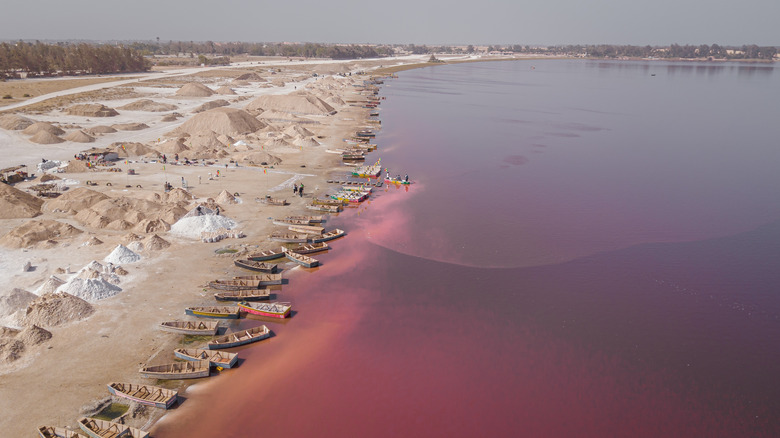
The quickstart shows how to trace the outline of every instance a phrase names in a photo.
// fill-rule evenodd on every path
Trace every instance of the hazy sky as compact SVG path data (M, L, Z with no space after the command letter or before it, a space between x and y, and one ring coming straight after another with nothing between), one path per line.
M672 43L738 45L745 44L780 45L780 0L588 0L491 0L460 2L408 0L300 0L296 1L236 0L126 0L0 0L0 10L3 16L0 39L46 39L145 40L246 41L279 41L349 43L485 44L542 44L595 43L668 45Z

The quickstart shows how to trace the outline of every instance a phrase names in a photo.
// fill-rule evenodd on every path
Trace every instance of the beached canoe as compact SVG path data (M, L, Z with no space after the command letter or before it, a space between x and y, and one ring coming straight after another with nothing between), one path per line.
M304 219L293 219L287 218L285 219L275 219L271 222L275 225L285 226L294 225L309 225L312 223L308 220Z
M214 294L215 299L219 301L255 301L266 300L270 298L270 290L265 288L261 289L218 292Z
M329 213L338 213L342 210L341 206L331 205L309 205L308 204L307 209Z
M277 231L273 233L269 236L270 240L279 242L288 243L305 243L310 236L310 234L300 232L298 233Z
M238 276L234 277L234 281L240 281L257 282L259 286L281 285L283 280L282 274L254 274L256 275Z
M267 326L264 325L245 330L238 331L214 338L213 340L208 343L208 348L211 350L231 348L265 339L270 337L271 333Z
M278 269L277 265L273 264L256 261L245 259L238 259L234 261L235 266L245 269L259 272L270 273L276 273Z
M208 360L201 360L193 362L173 362L160 365L144 366L139 371L143 377L157 379L166 379L171 380L200 378L209 376L210 366Z
M324 205L337 206L341 206L344 204L343 203L337 200L331 199L321 199L317 198L317 199L312 200L312 204L315 205Z
M279 318L281 319L289 317L291 312L291 304L287 302L256 303L241 302L237 304L243 312L259 316L268 317Z
M214 336L220 327L218 322L206 321L176 321L165 321L160 324L160 328L163 330L175 333L187 335L204 336Z
M320 252L325 251L331 249L327 243L322 242L320 243L310 243L298 245L289 249L289 250L299 254L311 254Z
M314 223L320 223L325 222L325 216L321 215L299 215L295 216L287 216L286 219L289 220L303 220L308 221L309 224Z
M89 417L83 417L78 420L79 426L89 436L93 438L149 438L149 433L140 429L134 428L121 424Z
M108 390L112 395L125 398L144 405L165 409L170 408L178 400L178 391L150 385L116 382L112 382L108 384Z
M259 283L250 281L238 280L221 280L217 279L209 282L209 287L213 289L220 290L229 291L248 290L259 289L260 287Z
M197 361L204 360L209 361L211 366L225 368L232 368L237 363L238 357L237 353L220 352L216 351L200 349L191 349L180 348L173 350L176 357L189 361Z
M296 233L317 234L322 234L324 231L324 227L313 225L289 225L288 228L291 231Z
M267 196L267 197L260 199L260 202L265 204L267 205L280 206L284 206L289 204L286 200L280 199L274 199L270 197Z
M335 229L330 231L323 233L323 235L309 240L310 243L319 243L328 241L343 237L347 233L343 230L339 229Z
M223 306L225 307L208 306L206 307L189 307L184 310L186 314L199 317L212 318L234 319L238 319L240 315L240 310L236 307L231 307Z
M292 251L286 248L282 248L285 252L286 257L290 260L302 266L307 268L311 268L315 267L319 265L319 261L313 258L306 255L300 254Z
M412 181L404 180L405 179L389 178L385 178L384 181L389 184L402 185L409 185L413 183Z
M64 427L40 426L38 429L39 436L42 438L86 438L85 436L77 432Z
M246 259L253 261L265 261L283 257L284 255L282 251L272 250L261 250L251 254Z

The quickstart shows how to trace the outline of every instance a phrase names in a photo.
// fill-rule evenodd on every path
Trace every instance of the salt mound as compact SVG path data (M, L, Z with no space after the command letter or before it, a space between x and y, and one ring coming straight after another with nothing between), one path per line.
M201 105L192 111L195 113L199 113L215 108L229 106L230 104L229 102L223 99L219 99L207 102Z
M17 288L14 288L9 291L0 292L0 317L10 315L21 309L26 308L29 303L37 298L37 295L25 290Z
M163 122L170 122L175 121L182 115L180 115L176 113L172 113L165 116L160 120Z
M195 82L191 82L186 84L179 89L175 94L178 96L189 97L207 97L213 95L215 92L208 87L200 83Z
M58 238L69 238L83 232L68 224L52 220L36 220L34 221L29 221L13 229L0 239L0 244L15 248L26 248L38 243L47 241Z
M282 95L264 95L255 99L246 106L246 110L261 109L272 109L287 112L292 114L313 115L328 115L335 114L335 109L318 97L306 93L304 94Z
M231 88L227 86L222 86L216 90L216 93L222 95L236 95L237 93Z
M81 245L84 246L95 246L103 244L104 242L98 238L94 236L93 236L83 244Z
M20 332L16 335L16 339L21 341L27 346L33 346L38 345L52 338L52 334L48 331L35 325L30 326L26 327Z
M28 135L33 135L37 134L41 132L46 132L50 133L54 135L61 135L65 133L65 131L47 122L37 122L30 125L21 132Z
M313 137L304 137L299 135L294 138L293 143L295 145L303 147L315 147L320 146L320 143L316 141Z
M178 109L176 105L157 102L147 99L142 99L123 106L118 108L124 110L140 111L157 112L161 112L170 111Z
M39 144L55 144L64 142L65 140L51 133L44 131L40 131L29 139L31 142Z
M48 174L43 174L42 176L38 178L38 182L43 183L47 182L48 181L56 181L62 179L54 175Z
M164 232L170 229L170 225L163 220L159 219L144 219L139 222L132 230L136 232L147 233Z
M48 293L34 300L27 306L26 313L20 320L21 325L29 326L34 325L41 327L55 327L69 322L83 319L94 313L94 308L85 300L64 292L57 293Z
M9 185L0 183L0 219L27 218L31 218L41 214L41 208L43 204L42 200L34 196Z
M245 111L239 109L222 107L209 110L199 114L193 117L179 127L175 132L194 134L205 130L209 130L219 134L229 135L234 136L254 132L265 127L267 125L260 121Z
M117 130L111 127L102 125L98 125L91 128L86 129L87 132L92 135L101 134L113 133L117 132Z
M236 222L226 216L208 215L195 216L185 217L181 219L172 226L170 231L172 234L195 239L200 239L202 232L215 232L221 228L232 229L236 227Z
M263 82L267 81L260 76L253 72L248 72L250 73L245 73L235 78L234 77L234 81L245 81L259 82Z
M157 152L154 149L142 143L132 142L130 143L116 142L111 145L119 156L126 157L138 157L145 156L148 154Z
M347 104L343 99L338 96L333 96L326 98L325 101L333 106L346 106Z
M80 211L87 209L100 202L111 198L106 195L84 187L80 187L69 191L56 198L46 201L43 205L42 209L46 212L64 212L70 214L75 214Z
M92 117L109 117L116 116L120 113L113 109L101 104L94 103L92 104L80 104L74 105L66 109L65 112L70 115Z
M97 278L82 278L77 275L58 288L57 292L64 292L85 300L90 302L110 297L115 295L122 291L122 289L108 281L104 277L100 276Z
M256 118L270 122L279 123L307 123L313 124L318 123L298 116L297 116L287 112L276 110L269 109L261 112ZM262 109L260 108L254 110L256 113Z
M134 241L132 242L131 242L127 245L128 249L129 249L135 252L140 252L144 250L144 249L143 245L141 241Z
M125 269L120 266L114 269L114 273L118 275L126 275L129 273Z
M111 126L117 130L126 131L134 131L141 130L149 128L149 126L143 123L126 123L122 124L115 124Z
M296 125L291 125L283 131L286 134L293 137L299 136L308 137L315 135L314 133L303 127Z
M132 251L123 245L119 244L110 255L105 258L104 261L118 265L131 263L139 261L141 258L141 256Z
M66 282L55 276L51 275L34 293L39 296L49 293L53 293L58 288Z
M254 151L247 153L238 155L240 161L245 162L251 165L278 165L283 161L279 158L262 151Z
M36 122L31 119L19 115L13 114L8 114L6 115L0 116L0 127L7 130L22 130Z
M156 234L155 234L146 239L144 245L146 250L152 251L156 250L160 250L168 248L171 244Z
M172 155L184 152L189 150L190 148L186 146L181 138L174 139L169 139L155 146L157 151L157 152L168 155Z
M128 233L122 237L122 242L127 243L129 243L135 241L142 240L143 238L133 233Z
M237 201L233 194L232 194L226 190L224 190L216 197L216 202L220 204L235 204L238 202Z
M64 138L66 140L76 142L85 143L94 142L95 138L87 134L83 131L79 130L80 131L73 131L67 134Z
M174 188L165 194L163 201L168 203L173 202L188 202L196 198L188 191L181 188Z

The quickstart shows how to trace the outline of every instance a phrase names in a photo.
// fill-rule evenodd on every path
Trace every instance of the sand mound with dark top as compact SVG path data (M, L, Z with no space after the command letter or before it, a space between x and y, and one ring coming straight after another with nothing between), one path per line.
M61 178L51 174L44 174L38 178L38 182L43 183L49 181L55 180L60 180Z
M151 153L157 152L151 147L141 143L131 142L130 143L124 142L114 142L111 146L116 153L121 157L136 157L145 156Z
M252 72L248 72L250 73L245 73L235 78L234 77L234 81L239 81L260 82L265 82L266 80L264 79L256 73Z
M117 116L119 113L114 109L101 104L94 103L92 104L80 104L74 105L66 109L65 112L69 115L91 117L108 117Z
M61 212L69 214L75 214L82 210L86 209L102 201L110 198L109 196L84 187L80 187L75 189L67 191L60 196L46 202L42 207L43 211L50 212Z
M117 130L109 126L102 125L98 125L90 128L87 128L85 131L90 134L93 135L113 133L117 132Z
M143 123L126 123L122 124L115 124L111 126L117 130L124 131L134 131L141 130L149 128L149 126Z
M220 134L235 136L254 132L265 127L267 125L260 121L245 111L239 109L222 107L206 111L195 116L180 126L175 132L184 133L195 134L199 132L208 130Z
M76 131L73 131L64 136L63 138L68 141L83 143L87 143L94 142L95 138L80 130Z
M65 133L65 131L47 122L37 122L32 124L25 128L22 132L28 135L33 135L37 134L41 132L46 132L50 133L54 135L61 135Z
M162 250L168 248L171 244L167 241L156 234L154 234L145 240L144 245L144 249L151 251L158 250Z
M52 220L31 220L15 228L0 238L0 244L13 248L27 248L39 243L44 243L55 239L68 238L82 233L82 231L68 224Z
M192 82L186 84L179 89L175 94L178 96L187 97L207 97L215 94L213 90L206 86L200 83L196 82Z
M31 125L35 123L35 121L31 119L15 114L9 114L0 116L0 127L7 130L21 130L25 129Z
M178 109L176 105L157 102L147 99L142 99L120 107L117 109L124 110L138 111L157 112L161 112L170 111Z
M201 105L193 110L194 113L200 113L211 109L228 106L231 104L229 102L223 99L219 99L207 102Z
M169 114L161 118L161 121L164 122L169 122L176 121L179 117L183 117L181 115L176 113L171 113L173 114Z
M216 91L217 94L224 95L236 95L237 93L231 88L227 86L221 86L223 87L219 87Z
M9 185L0 183L0 219L31 218L40 215L43 202L41 199L13 187Z
M238 202L237 201L233 194L232 194L226 190L224 190L216 197L216 202L220 204L235 204Z
M25 326L54 327L73 321L84 319L94 313L94 307L86 301L82 299L65 292L56 292L46 294L38 297L27 305L26 314L21 318L20 323Z
M29 140L34 143L41 144L55 144L64 142L65 140L55 135L45 131L41 131L31 137Z

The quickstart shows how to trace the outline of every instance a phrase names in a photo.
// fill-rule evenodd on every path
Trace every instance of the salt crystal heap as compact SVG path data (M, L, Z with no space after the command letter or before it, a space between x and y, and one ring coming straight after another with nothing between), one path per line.
M104 259L105 262L110 263L117 265L132 263L140 260L141 256L131 250L123 245L119 244L112 252L111 254Z
M122 291L122 289L116 285L119 281L119 277L111 273L104 273L104 267L99 263L94 261L83 268L72 278L56 290L59 292L65 292L84 300L92 302L113 296Z
M234 229L237 225L235 221L225 216L204 214L199 216L191 216L187 215L172 225L170 232L172 234L195 239L200 239L202 233L206 233L215 232L221 229L229 230Z

